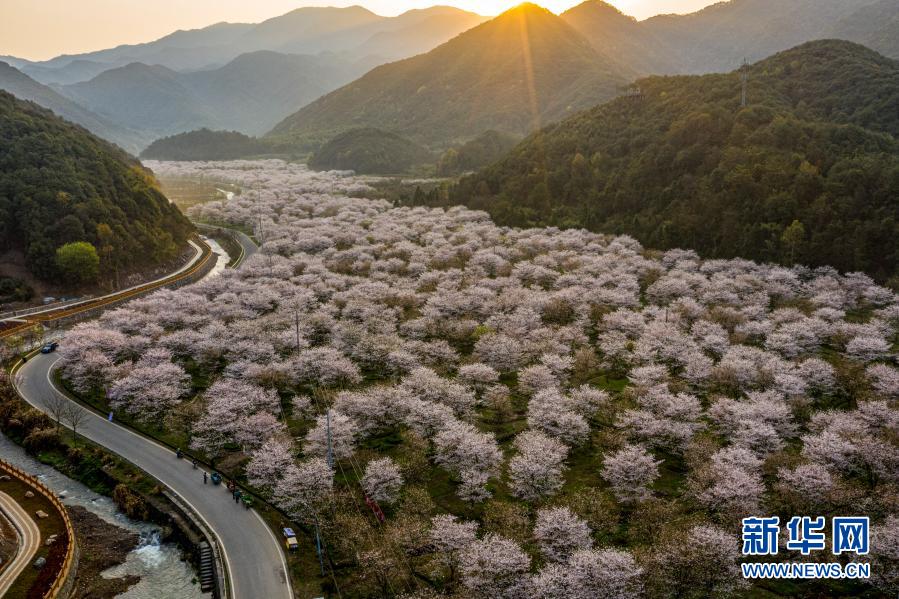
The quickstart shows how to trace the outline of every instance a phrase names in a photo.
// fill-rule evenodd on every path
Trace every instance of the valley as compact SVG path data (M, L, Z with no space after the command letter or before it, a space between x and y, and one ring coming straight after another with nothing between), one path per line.
M773 0L487 3L426 7L404 0L345 7L313 7L300 2L154 4L86 1L74 7L47 0L45 14L18 2L5 9L0 35L0 457L46 479L63 501L52 517L77 524L57 548L20 533L34 497L15 495L27 511L0 519L0 588L15 598L496 599L877 599L899 593L899 40L897 0ZM127 43L104 48L90 41L112 33ZM35 513L41 534L54 523Z

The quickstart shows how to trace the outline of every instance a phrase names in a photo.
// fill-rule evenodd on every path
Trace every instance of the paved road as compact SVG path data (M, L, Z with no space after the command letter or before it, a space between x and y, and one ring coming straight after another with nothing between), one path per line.
M239 267L244 261L257 252L259 248L253 240L246 234L236 229L229 227L225 227L217 225L210 225L203 223L194 223L197 228L201 231L208 232L212 230L225 230L232 234L234 238L241 246L243 253L235 263L234 268Z
M111 298L138 288L171 278L191 268L203 255L203 248L192 240L188 240L189 245L196 251L188 262L183 265L177 270L154 280L145 282L101 296L91 297L81 300L73 302L52 304L45 307L39 307L18 311L14 314L9 314L3 317L0 321L17 320L26 316L31 317L59 310L63 308L70 309L86 303L93 302L107 298Z
M31 562L40 545L40 532L36 523L22 507L11 497L5 493L0 492L0 510L15 528L19 537L19 543L18 550L14 559L0 575L0 597L3 597L19 575Z
M244 261L257 252L259 248L252 239L241 231L232 230L236 239L240 244L243 249L244 254L243 257L238 264L234 264L236 268L238 266Z
M236 599L285 599L293 597L286 571L286 565L279 541L255 511L235 504L229 492L222 487L203 484L201 469L193 469L188 460L178 460L170 450L90 411L87 421L80 426L78 432L143 469L176 493L199 514L220 541L229 571L231 585ZM45 398L61 395L51 381L51 371L60 356L55 354L40 354L28 360L16 373L15 382L20 393L30 404L46 412Z

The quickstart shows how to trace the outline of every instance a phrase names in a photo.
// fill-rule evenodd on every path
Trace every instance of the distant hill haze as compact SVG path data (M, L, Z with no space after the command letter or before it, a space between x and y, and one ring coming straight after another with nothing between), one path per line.
M56 88L72 100L109 119L153 134L154 138L204 127L216 129L233 129L249 134L260 134L267 131L282 118L323 94L364 73L371 65L360 63L351 63L331 55L288 55L266 51L260 51L241 55L224 66L210 71L178 72L163 66L134 63L104 72L90 81Z
M448 147L459 141L466 141L489 129L521 135L538 127L615 96L629 78L611 60L597 52L586 40L556 15L533 4L523 4L459 36L423 55L377 67L358 80L317 100L283 121L272 130L268 137L302 146L314 146L343 131L361 127L380 127L434 148Z
M482 16L455 8L439 6L418 10L412 10L395 17L382 17L358 6L345 8L329 7L311 7L301 8L257 24L218 23L198 30L180 30L152 42L124 46L77 55L65 55L43 62L20 61L13 65L45 83L73 83L87 80L99 73L86 68L85 63L106 65L106 70L135 62L164 66L177 71L213 69L224 65L242 54L263 50L289 54L317 54L321 52L341 53L350 62L362 59L371 60L376 53L381 62L410 56L430 49L485 20ZM78 80L69 70L83 72L91 75ZM391 44L384 44L385 36L389 36Z
M863 270L883 281L899 275L899 114L899 63L849 41L827 40L810 42L752 65L748 71L748 106L741 107L741 73L651 78L638 80L641 96L623 97L581 113L528 137L498 162L461 181L447 202L488 210L500 224L519 226L559 225L633 235L648 246L664 249L689 246L708 257L744 257L757 260L832 266L845 271Z
M6 63L0 61L0 90L5 90L20 99L30 101L50 110L59 116L84 127L93 133L117 144L131 153L135 153L152 140L154 136L150 134L142 134L115 123L98 115L59 93L55 90L38 82Z
M158 40L36 62L9 57L0 58L29 78L18 77L7 68L0 70L0 87L50 108L134 153L143 150L152 140L202 128L231 131L256 136L272 131L267 143L288 152L307 152L348 129L371 127L393 132L438 151L457 146L488 130L519 136L618 94L625 84L642 75L726 72L809 40L829 38L851 40L899 60L899 0L728 0L687 15L662 15L638 22L602 0L588 0L557 16L526 4L494 20L444 5L412 10L395 17L381 17L362 7L301 8L257 24L219 23L197 30L177 31Z
M689 15L662 15L638 22L601 0L588 0L560 15L566 22L585 36L598 50L618 59L642 74L679 74L723 72L737 68L744 60L755 61L810 40L832 38L845 39L866 45L888 56L899 59L899 0L733 0L718 3Z

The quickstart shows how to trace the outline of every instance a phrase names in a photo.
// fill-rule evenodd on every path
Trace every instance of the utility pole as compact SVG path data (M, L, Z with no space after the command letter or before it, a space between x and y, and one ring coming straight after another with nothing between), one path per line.
M749 65L748 60L744 59L740 69L741 75L741 83L742 87L741 94L741 107L746 107L748 102L747 94L747 90L749 74Z
M300 333L299 310L299 306L295 302L294 306L295 318L295 329L296 345L296 349L299 354L300 350Z
M328 409L326 413L326 425L327 447L327 462L330 468L333 470L334 464L334 458L332 444L330 425L330 409Z

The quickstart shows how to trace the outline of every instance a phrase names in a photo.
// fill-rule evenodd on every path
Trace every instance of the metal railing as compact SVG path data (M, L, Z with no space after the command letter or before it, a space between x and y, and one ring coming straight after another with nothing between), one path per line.
M214 255L210 246L200 239L198 239L202 252L200 259L187 269L171 276L142 285L137 286L119 293L106 296L92 300L86 300L71 308L62 307L58 309L42 312L33 316L22 317L23 322L15 326L0 330L0 338L10 337L28 329L33 326L61 320L97 310L108 308L133 298L188 279L203 271L208 266L215 263L213 259Z

